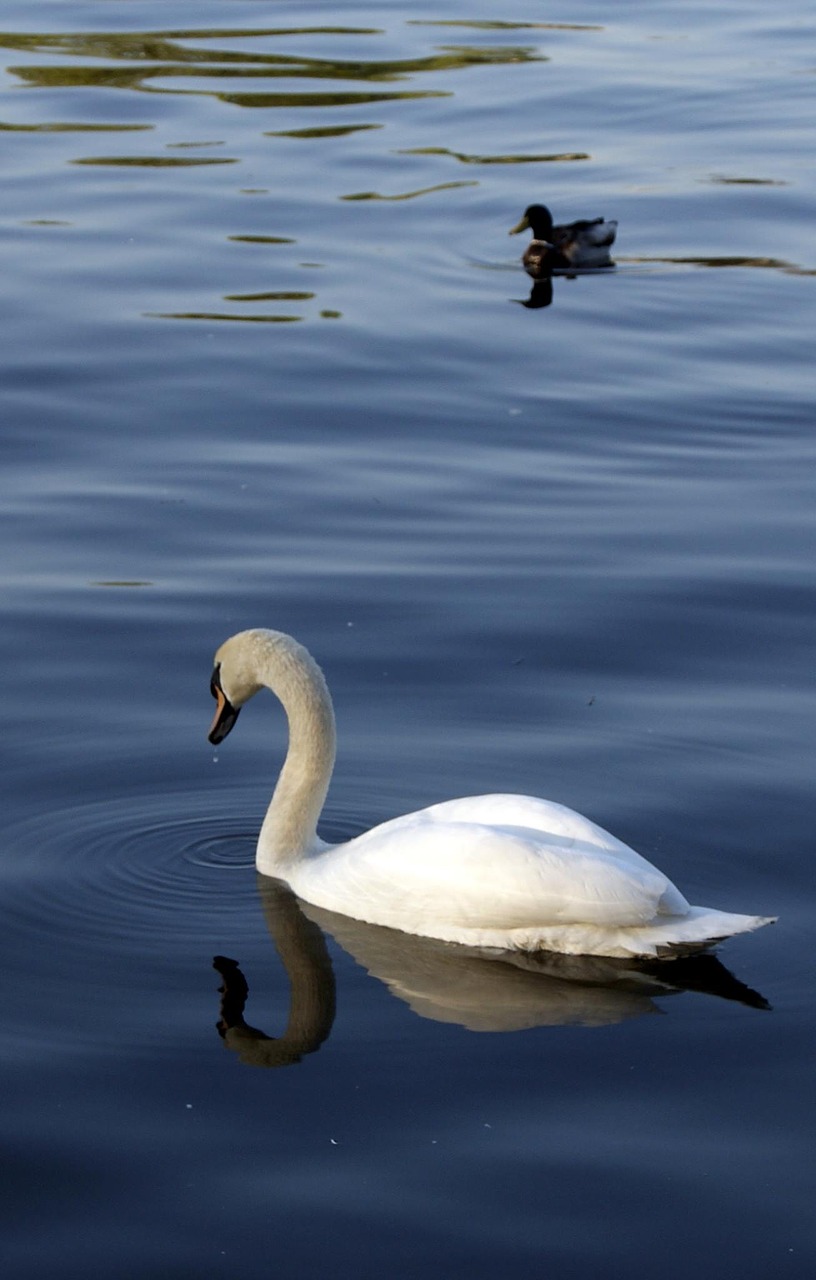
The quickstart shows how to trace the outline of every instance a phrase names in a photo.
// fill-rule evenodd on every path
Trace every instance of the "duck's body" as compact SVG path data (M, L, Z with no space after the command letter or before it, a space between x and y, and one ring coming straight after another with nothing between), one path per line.
M306 902L368 922L470 946L526 951L547 950L579 955L669 957L706 948L729 935L757 928L770 920L691 906L663 873L610 834L565 806L521 795L485 795L444 802L385 823L344 844L329 846L317 836L316 827L334 765L335 737L332 704L321 672L305 649L283 633L255 629L232 637L218 650L212 688L219 704L209 739L219 743L233 726L239 707L261 687L269 687L281 698L290 722L289 750L259 836L256 859L259 872L284 880Z
M616 236L617 222L602 219L582 220L554 227L550 210L544 205L531 205L526 210L520 222L510 232L511 236L530 228L533 237L522 259L526 272L535 279L544 278L555 270L607 267L613 265L609 252Z

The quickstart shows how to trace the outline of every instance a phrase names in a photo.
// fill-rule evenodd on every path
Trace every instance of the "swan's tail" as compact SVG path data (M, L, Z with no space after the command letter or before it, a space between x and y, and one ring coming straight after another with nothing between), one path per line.
M684 917L668 917L663 923L630 932L644 935L651 934L656 956L670 958L693 954L713 947L727 938L742 933L753 931L768 924L775 923L778 917L752 916L726 912L708 908L691 906Z
M531 951L546 950L575 955L669 960L710 950L723 940L737 934L752 931L775 921L777 917L749 916L692 906L682 915L665 915L650 924L612 927L587 924L572 924L513 930L511 936L513 949ZM481 936L481 945L491 945L493 940L486 930Z
M697 954L709 950L729 937L754 930L775 922L776 917L751 916L726 912L708 908L691 906L686 914L679 916L667 916L650 925L616 930L615 944L623 949L616 954L669 959Z

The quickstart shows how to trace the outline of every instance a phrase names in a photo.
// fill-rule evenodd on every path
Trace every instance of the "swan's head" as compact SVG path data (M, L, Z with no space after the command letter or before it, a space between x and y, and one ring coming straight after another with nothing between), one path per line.
M223 741L235 725L241 706L263 687L257 676L256 632L248 631L231 637L216 651L210 687L217 704L214 718L208 734L208 739L214 746Z

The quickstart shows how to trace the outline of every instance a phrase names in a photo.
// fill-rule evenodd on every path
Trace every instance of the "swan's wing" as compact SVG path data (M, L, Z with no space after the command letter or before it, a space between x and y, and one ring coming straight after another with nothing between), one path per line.
M471 929L511 929L589 922L602 926L635 926L651 922L659 912L663 895L673 887L664 875L644 861L642 866L629 865L611 852L567 836L545 836L518 826L440 820L431 810L383 825L356 839L311 858L292 869L289 881L295 892L316 905L411 932L427 933L435 927L451 925Z
M647 861L616 837L579 813L561 804L536 797L512 794L486 794L447 801L428 807L412 817L422 817L433 821L474 822L490 825L521 827L540 832L544 837L550 835L572 839L602 850L613 851L624 861L629 859L634 865L653 869ZM404 818L395 820L396 823L405 822Z
M457 799L432 806L411 817L427 817L437 821L472 822L527 828L540 834L547 841L556 836L559 841L575 842L613 855L618 862L630 868L637 875L660 875L665 884L660 903L660 914L683 915L689 908L689 903L677 888L644 857L622 841L578 812L556 802L524 795L499 793ZM396 819L397 824L407 819Z

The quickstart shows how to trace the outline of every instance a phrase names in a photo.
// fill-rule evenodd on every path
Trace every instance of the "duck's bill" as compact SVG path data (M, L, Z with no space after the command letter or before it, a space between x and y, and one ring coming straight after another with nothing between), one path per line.
M527 215L525 214L517 225L510 230L508 234L512 235L520 233L529 228L530 224Z
M208 739L211 744L217 745L223 741L232 729L238 717L240 708L236 708L229 702L220 685L220 671L216 666L211 681L211 691L217 702L215 715L208 734Z

